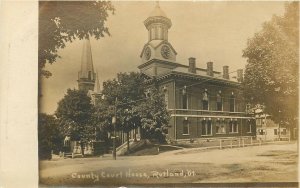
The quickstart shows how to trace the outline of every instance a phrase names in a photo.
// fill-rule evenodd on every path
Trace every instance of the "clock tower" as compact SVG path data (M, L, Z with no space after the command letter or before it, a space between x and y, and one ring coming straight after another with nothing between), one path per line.
M168 41L168 31L172 25L171 21L161 9L158 2L157 3L154 9L150 14L150 15L144 22L144 24L148 31L148 41L144 46L140 56L142 60L142 63L145 63L151 60L155 59L164 61L175 62L177 53L176 52L172 46Z

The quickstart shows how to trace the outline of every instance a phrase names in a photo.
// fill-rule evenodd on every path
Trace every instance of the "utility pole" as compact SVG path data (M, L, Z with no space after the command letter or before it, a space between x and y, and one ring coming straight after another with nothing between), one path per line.
M264 113L265 117L264 115L265 125L265 131L266 129L265 139L266 141L267 131L267 116L266 112Z
M112 118L112 122L114 131L113 136L113 159L116 160L116 129L117 113L117 99L116 97L115 104L114 113L114 117Z
M279 114L280 120L278 129L279 135L278 133L279 137L279 142L281 139L281 129L280 131L282 122L282 117L281 110L279 110Z

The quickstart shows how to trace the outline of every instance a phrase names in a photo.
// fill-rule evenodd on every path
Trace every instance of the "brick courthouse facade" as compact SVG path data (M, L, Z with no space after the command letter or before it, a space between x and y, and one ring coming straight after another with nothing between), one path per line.
M149 86L154 85L158 87L165 95L165 100L168 108L171 114L170 126L167 134L169 140L188 140L195 139L221 137L256 136L255 120L246 113L246 105L243 99L241 88L241 83L243 79L243 69L236 70L232 77L228 66L223 66L223 72L218 72L213 69L213 62L207 62L205 69L196 67L196 59L192 57L187 60L190 65L184 65L176 61L177 52L168 41L168 30L172 24L170 20L157 4L154 10L144 22L149 34L148 41L144 46L140 56L143 63L138 67L147 80L145 84Z

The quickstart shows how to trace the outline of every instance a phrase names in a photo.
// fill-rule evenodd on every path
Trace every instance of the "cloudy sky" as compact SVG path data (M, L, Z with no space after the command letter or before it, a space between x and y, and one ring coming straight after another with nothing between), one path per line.
M161 8L172 21L172 26L169 31L169 41L177 52L177 62L184 64L188 64L188 57L195 57L198 68L199 67L205 68L208 61L214 61L214 70L222 71L222 66L228 65L231 72L239 68L244 68L246 64L246 59L242 58L242 50L246 47L247 39L253 37L254 33L259 31L263 22L270 20L273 14L282 15L284 12L284 2L224 2L216 1L212 2L206 1L202 2L180 1L178 2L164 1L159 3ZM99 73L100 85L105 80L114 78L118 72L138 71L137 66L142 63L139 56L144 45L148 39L147 31L143 23L155 6L155 2L147 1L142 2L113 2L116 10L115 15L111 15L107 22L111 35L99 40L91 39L91 44L93 57L94 67ZM53 73L52 77L43 80L43 96L41 100L41 112L45 112L51 114L56 110L57 102L65 95L67 88L77 88L77 76L80 69L80 63L82 47L82 41L78 40L72 43L68 43L66 48L59 50L60 59L55 63L45 68Z

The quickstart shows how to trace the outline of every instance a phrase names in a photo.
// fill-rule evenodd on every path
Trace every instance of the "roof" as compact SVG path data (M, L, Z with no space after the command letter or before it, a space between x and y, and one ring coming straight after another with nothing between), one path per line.
M236 78L236 76L232 76L231 74L229 79L227 79L223 78L223 74L221 72L217 71L214 70L213 73L214 73L213 76L208 76L207 74L207 70L203 68L198 68L197 66L196 71L196 73L190 73L188 69L189 69L189 66L187 65L183 65L179 66L172 70L172 72L176 72L183 73L191 74L197 76L202 76L207 77L214 78L218 79L223 80L234 82L238 82Z
M165 73L165 74L158 75L149 79L149 81L153 79L153 78L157 80L163 79L168 77L170 76L174 76L187 77L193 79L207 79L218 82L226 83L232 85L240 85L240 84L234 76L232 76L228 79L223 78L223 76L222 72L217 71L213 71L215 75L211 76L207 75L207 70L203 68L196 68L196 73L192 73L188 71L189 67L188 65L184 65L179 63L156 59L153 59L137 67L140 69L151 64L155 62L160 64L167 65L174 67L170 71Z
M158 1L154 9L150 14L149 17L163 17L167 18L167 16L164 12L160 7Z

